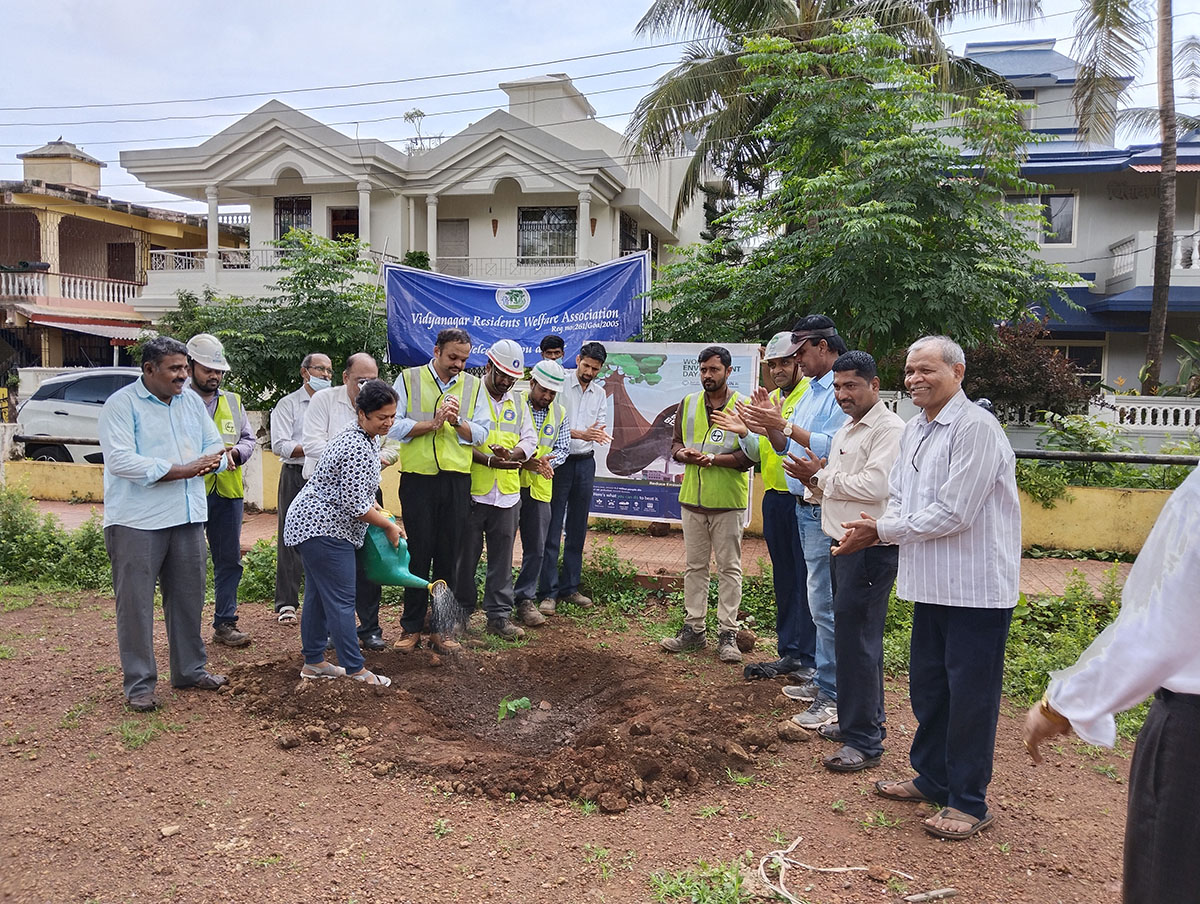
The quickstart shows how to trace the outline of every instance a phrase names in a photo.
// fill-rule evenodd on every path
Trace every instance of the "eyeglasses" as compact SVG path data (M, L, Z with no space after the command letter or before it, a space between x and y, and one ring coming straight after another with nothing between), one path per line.
M913 455L911 462L914 471L919 473L919 468L917 464L918 457L923 444L927 438L931 435L932 430L926 430L919 441Z
M357 387L361 388L368 382L376 378L369 378L363 377L365 378L360 378L356 381Z
M309 366L304 368L306 370L314 374L330 376L332 375L332 367L316 366Z
M825 337L811 336L812 335L807 336L796 333L793 333L791 337L792 343L802 347L805 342L811 341L816 346Z

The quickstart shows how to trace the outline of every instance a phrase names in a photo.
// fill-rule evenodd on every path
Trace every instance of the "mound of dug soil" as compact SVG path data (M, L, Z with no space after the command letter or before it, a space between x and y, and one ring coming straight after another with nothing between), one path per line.
M587 641L556 630L552 642L498 653L470 653L439 662L423 651L403 658L390 652L371 664L393 678L392 688L373 688L348 680L300 682L294 657L233 668L229 690L234 702L280 724L280 747L301 749L311 743L344 743L354 762L380 776L395 771L431 777L443 792L550 801L590 800L610 814L625 810L631 803L677 797L734 772L750 771L759 756L779 754L782 738L803 739L776 727L772 710L779 687L771 682L715 687L681 676L675 661L631 659L625 653L586 645ZM529 708L497 719L502 700L528 698Z

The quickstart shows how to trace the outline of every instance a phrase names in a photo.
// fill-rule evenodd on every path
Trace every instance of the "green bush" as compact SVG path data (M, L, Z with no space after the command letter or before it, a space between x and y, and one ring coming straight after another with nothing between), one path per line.
M272 537L258 540L242 557L243 573L238 589L239 602L273 602L274 598L277 557L276 539Z
M95 513L84 525L74 531L65 530L55 516L40 514L35 502L23 490L12 487L0 487L0 579L7 583L39 583L86 589L103 589L111 587L111 566L104 546L102 524Z

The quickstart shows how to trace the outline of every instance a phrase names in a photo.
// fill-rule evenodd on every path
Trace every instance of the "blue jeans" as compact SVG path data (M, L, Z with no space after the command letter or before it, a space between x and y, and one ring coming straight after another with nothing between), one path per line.
M327 639L333 640L339 663L349 674L361 670L364 662L355 631L356 548L349 541L319 535L302 542L299 547L304 573L304 601L301 611L301 627L302 649L306 665L324 662Z
M814 624L809 610L805 585L807 574L798 529L796 499L790 493L767 489L764 493L762 506L763 532L771 560L776 609L777 648L779 657L796 659L804 668L813 668L816 637Z
M820 690L836 701L837 693L832 571L830 555L832 540L823 530L821 524L821 507L798 503L796 515L799 535L807 571L806 589L809 609L816 632L815 654L816 682Z
M242 498L232 499L223 497L214 492L207 495L208 517L205 529L214 568L215 600L214 628L226 624L237 625L237 591L243 571L240 549L240 537L243 518L244 502Z
M583 551L595 475L595 456L582 457L569 457L555 470L552 493L550 519L545 545L539 588L539 598L565 599L578 591L581 578ZM561 572L558 567L560 541L563 546L563 559ZM562 534L565 524L565 542Z

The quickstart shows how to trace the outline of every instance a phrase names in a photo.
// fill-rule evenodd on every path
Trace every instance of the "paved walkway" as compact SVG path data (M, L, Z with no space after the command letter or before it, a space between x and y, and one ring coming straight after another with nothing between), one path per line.
M653 537L646 533L632 532L613 534L593 530L589 535L588 546L605 543L610 539L620 559L633 562L641 573L651 575L680 576L684 569L684 547L681 530L673 529L666 537ZM1094 587L1098 587L1111 563L1101 561L1046 558L1037 559L1023 558L1021 570L1020 590L1028 595L1048 594L1061 595L1072 570L1079 569ZM102 514L103 506L39 500L40 511L55 514L67 528L77 527L88 519L94 510ZM272 537L276 530L276 516L272 513L256 513L245 516L241 541L243 550L249 549L259 539ZM757 537L746 537L743 546L743 567L746 574L760 574L769 557L764 539ZM1118 564L1119 580L1123 583L1131 565L1126 563ZM519 541L515 559L519 562Z

